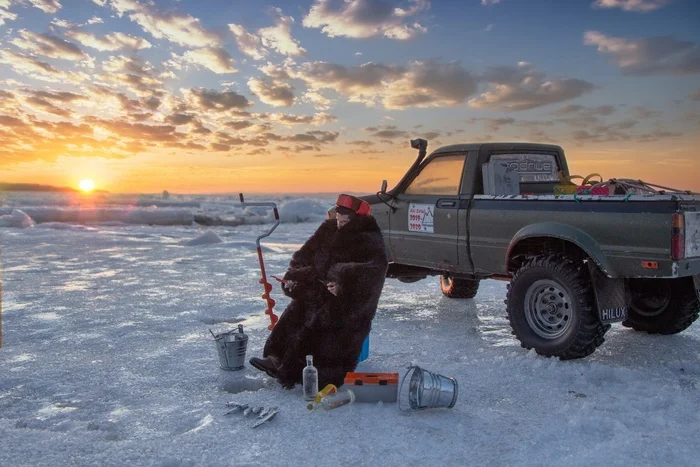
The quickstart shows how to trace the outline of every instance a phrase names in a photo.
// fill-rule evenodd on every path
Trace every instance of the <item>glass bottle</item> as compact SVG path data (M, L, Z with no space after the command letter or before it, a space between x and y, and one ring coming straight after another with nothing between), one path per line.
M318 370L313 365L313 359L312 355L307 355L306 358L307 366L304 368L302 378L304 401L313 401L318 391Z
M351 404L354 402L355 398L353 391L347 389L345 390L341 390L335 393L326 396L322 398L320 403L324 410L331 410L344 405Z

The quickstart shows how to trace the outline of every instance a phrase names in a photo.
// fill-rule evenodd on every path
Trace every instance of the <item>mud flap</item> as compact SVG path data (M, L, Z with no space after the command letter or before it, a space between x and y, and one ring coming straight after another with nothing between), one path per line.
M697 299L700 300L700 274L693 276L694 286L696 294Z
M602 323L610 323L624 321L627 317L628 308L625 284L625 280L621 278L614 279L606 276L597 266L594 261L587 261L595 294L598 310L599 318Z

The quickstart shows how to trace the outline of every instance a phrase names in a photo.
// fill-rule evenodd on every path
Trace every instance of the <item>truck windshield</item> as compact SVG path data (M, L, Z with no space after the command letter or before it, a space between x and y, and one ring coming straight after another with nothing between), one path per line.
M437 157L426 164L404 192L406 194L456 195L459 193L459 188L465 159L466 155L453 155Z

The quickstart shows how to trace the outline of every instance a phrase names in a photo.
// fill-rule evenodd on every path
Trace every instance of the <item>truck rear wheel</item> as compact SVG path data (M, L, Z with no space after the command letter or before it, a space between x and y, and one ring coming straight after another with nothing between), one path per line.
M563 360L586 357L604 342L604 335L610 327L601 323L598 319L593 289L588 271L581 265L575 264L562 255L541 255L528 258L513 277L509 285L506 299L508 318L514 334L520 341L522 347L529 349L534 348L538 354L546 356L556 356Z
M477 293L480 281L478 279L474 280L468 279L454 278L443 274L440 278L440 284L442 293L449 298L473 298Z
M700 303L696 295L692 277L673 279L630 279L628 282L629 298L628 317L622 324L637 331L645 331L649 333L666 335L679 333L689 327L698 317L700 310Z

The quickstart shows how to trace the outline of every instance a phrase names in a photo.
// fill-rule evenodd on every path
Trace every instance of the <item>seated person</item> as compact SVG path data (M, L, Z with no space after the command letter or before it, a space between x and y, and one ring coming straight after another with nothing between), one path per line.
M343 385L345 373L354 371L365 339L368 335L385 279L388 263L384 241L378 224L370 214L370 204L356 197L342 194L337 199L335 217L325 221L297 252L293 255L282 286L283 292L292 299L267 339L262 358L250 358L250 364L278 380L285 388L290 389L297 383L301 383L303 369L306 365L305 356L312 355L319 375L319 388L328 384Z

